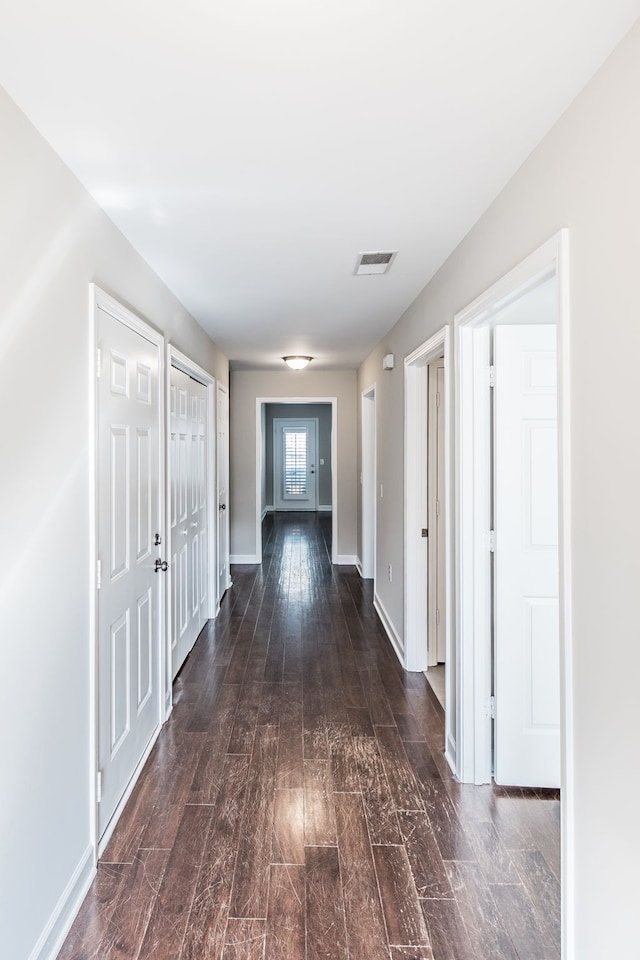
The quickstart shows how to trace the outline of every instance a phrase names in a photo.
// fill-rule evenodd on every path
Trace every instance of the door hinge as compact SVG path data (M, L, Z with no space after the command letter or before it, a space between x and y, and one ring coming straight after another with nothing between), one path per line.
M101 589L101 572L102 566L101 561L102 560L98 559L96 565L96 589L99 590Z
M99 378L101 377L101 348L97 348L96 353L96 377Z
M102 799L102 771L98 770L96 774L96 802L100 803Z
M436 609L436 613L435 617L436 621L436 625L439 625L440 623L440 613L439 609Z
M495 366L490 364L489 369L489 384L490 388L495 388L495 381L496 377L495 372Z
M439 517L440 515L440 504L439 500L436 500L435 506L436 510L436 516Z
M485 712L487 717L491 719L495 719L496 713L495 696L492 695L487 702Z
M436 395L436 407L440 407L441 400L441 396L439 392L437 392Z
M496 543L495 530L489 530L489 550L491 553L495 553Z

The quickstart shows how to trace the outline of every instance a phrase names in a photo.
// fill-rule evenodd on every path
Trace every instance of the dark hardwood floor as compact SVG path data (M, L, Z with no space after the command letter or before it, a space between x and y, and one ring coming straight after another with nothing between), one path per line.
M329 561L330 519L324 514L280 514L265 521L265 559L261 567L236 567L218 619L204 630L175 683L175 705L99 865L97 877L59 956L63 960L432 960L553 960L560 957L559 802L550 794L457 784L442 756L443 714L423 675L403 673L372 607L371 587L351 568L334 568Z

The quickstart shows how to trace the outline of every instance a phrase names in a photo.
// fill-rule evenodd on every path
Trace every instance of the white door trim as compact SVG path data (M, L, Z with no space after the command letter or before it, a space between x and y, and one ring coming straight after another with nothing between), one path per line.
M455 494L457 631L458 701L460 710L457 765L456 771L463 782L487 783L491 777L491 735L487 707L490 690L490 613L488 609L489 555L487 537L489 526L489 494L485 458L489 456L489 445L478 441L478 437L488 437L489 427L485 387L488 370L488 322L499 311L548 277L556 277L557 307L559 490L560 652L562 770L561 775L562 831L563 953L566 960L574 959L574 856L573 709L571 575L570 388L569 233L563 229L454 317L456 367L455 372L456 456Z
M207 480L208 568L210 585L207 615L209 619L216 617L219 610L217 590L211 591L212 572L217 569L216 515L217 509L216 432L215 428L216 382L214 377L170 343L167 344L165 410L170 411L170 370L172 365L207 387ZM171 600L173 572L170 567L168 572L166 596L166 634L164 679L165 720L169 717L172 707L171 628L172 620ZM171 557L173 549L171 527L171 457L166 457L166 470L165 527L167 543L165 550L167 558ZM170 416L165 416L165 449L169 452L171 428Z
M251 558L243 558L242 563L262 563L262 469L263 445L261 412L263 404L310 404L327 403L332 405L331 456L332 480L332 553L331 562L335 564L339 563L338 554L338 508L337 485L338 473L337 450L338 418L338 401L336 397L295 397L269 396L256 398L256 450L255 505L255 555Z
M90 779L89 792L91 808L91 830L95 865L113 830L158 735L163 721L163 698L160 694L158 721L146 750L131 779L124 795L121 799L102 838L99 833L97 782L99 766L98 669L98 607L97 566L99 557L97 476L98 454L98 376L97 345L98 309L102 310L158 347L158 366L159 465L158 486L160 505L165 505L165 432L162 426L165 420L164 385L165 340L163 335L95 284L89 283L90 312L89 333L89 462L91 519L90 526L90 565L89 578L91 615L89 624L91 685L90 690ZM159 594L158 621L160 625L157 687L163 691L162 679L165 671L166 631L165 613L167 585L163 577ZM166 523L165 510L161 507L159 519ZM161 535L165 540L165 531L161 530Z

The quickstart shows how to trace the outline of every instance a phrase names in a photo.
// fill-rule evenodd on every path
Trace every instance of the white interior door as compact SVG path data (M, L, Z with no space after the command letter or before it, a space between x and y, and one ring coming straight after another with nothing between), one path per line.
M428 443L428 524L429 548L428 598L429 640L428 661L430 667L445 661L446 642L445 559L445 470L444 413L445 396L444 377L444 359L440 358L429 364Z
M230 585L229 558L229 520L228 497L229 459L229 443L228 439L229 419L229 402L227 389L218 383L217 388L217 446L216 450L217 462L218 506L218 542L217 546L218 570L218 603Z
M494 333L494 509L495 531L494 602L495 722L495 781L501 784L556 788L560 782L560 732L557 427L555 325L539 325L498 325Z
M318 428L316 419L302 419L294 418L287 420L276 418L274 422L274 493L276 510L317 510L317 474L318 452L317 440Z
M98 524L98 758L101 782L101 798L99 802L99 834L103 835L160 722L160 690L159 667L163 629L162 572L155 572L155 561L161 549L155 543L162 536L160 396L161 345L97 307L98 383L97 394L98 436L97 489Z
M207 387L172 365L170 385L170 424L172 584L172 632L171 645L172 675L174 679L206 621L208 612L208 541L206 488L207 476Z
M171 488L171 517L172 625L171 647L172 677L176 675L189 649L189 626L190 616L188 571L189 561L188 523L189 471L189 456L191 452L188 417L189 404L188 391L188 375L171 366L170 399L170 466Z

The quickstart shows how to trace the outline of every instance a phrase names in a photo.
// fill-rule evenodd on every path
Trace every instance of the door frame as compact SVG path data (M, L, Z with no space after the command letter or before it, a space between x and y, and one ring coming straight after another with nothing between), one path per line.
M489 327L492 317L543 281L555 277L557 310L558 467L561 736L562 877L563 903L563 956L573 956L573 947L569 940L573 927L574 855L573 708L571 576L570 367L569 232L564 228L456 315L454 319L455 353L456 466L455 479L457 670L457 690L459 710L457 774L463 782L486 783L491 781L491 658L490 557L488 537L490 526L490 404L488 395Z
M173 366L207 387L207 469L206 488L207 514L208 574L211 582L211 571L217 569L217 550L215 518L217 473L216 454L216 379L169 342L166 349L166 367L165 424L166 474L165 524L167 547L167 557L171 557L173 552L171 528L171 459L169 455L171 429L170 412L171 367ZM169 717L173 707L172 694L173 685L171 659L172 589L173 570L169 566L166 594L166 647L165 658L166 668L164 676L165 720ZM215 618L219 610L216 585L215 595L209 590L207 618Z
M377 498L376 494L377 480L377 431L376 382L361 392L361 545L361 554L358 565L360 576L364 579L372 579L375 595L376 560Z
M89 701L90 713L90 781L89 789L94 867L106 846L159 734L163 721L163 679L166 671L166 603L167 587L166 578L161 578L158 600L158 670L156 681L160 694L158 698L159 709L156 727L104 834L99 836L98 786L99 768L99 755L98 586L99 541L98 534L98 440L98 383L100 362L97 356L98 332L98 309L103 310L117 320L152 343L158 349L158 393L159 443L158 472L159 518L160 525L166 524L165 466L165 338L162 334L94 283L89 283L89 290L89 454L90 506L91 514L89 548L91 561L89 573L90 611L89 631L91 684ZM161 529L161 535L165 540L165 531Z
M317 511L319 506L319 417L279 417L273 418L272 429L273 455L273 497L275 510L306 510L310 512ZM298 421L305 423L313 422L315 426L315 448L314 452L315 458L315 505L313 511L309 508L295 506L296 501L291 501L292 507L278 507L278 496L276 492L276 481L280 481L277 468L279 466L284 469L281 451L276 460L276 434L283 424L292 423Z
M321 397L264 396L256 398L256 465L255 488L255 556L250 560L245 558L243 562L262 563L262 475L263 455L262 408L264 404L331 404L331 458L332 480L332 550L331 563L338 564L338 474L337 447L338 419L338 401L336 397Z

